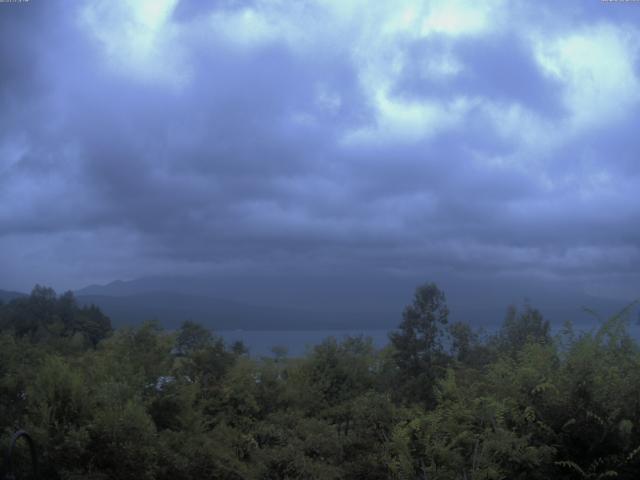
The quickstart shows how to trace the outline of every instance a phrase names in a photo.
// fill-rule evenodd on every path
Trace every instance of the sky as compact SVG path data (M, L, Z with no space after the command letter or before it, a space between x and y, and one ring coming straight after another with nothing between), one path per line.
M356 278L457 278L504 286L516 280L561 282L593 295L630 299L640 294L640 3L584 0L548 1L371 1L324 0L286 1L102 0L67 2L34 0L0 4L0 288L27 291L37 282L61 290L120 279L168 275L254 275L269 272Z

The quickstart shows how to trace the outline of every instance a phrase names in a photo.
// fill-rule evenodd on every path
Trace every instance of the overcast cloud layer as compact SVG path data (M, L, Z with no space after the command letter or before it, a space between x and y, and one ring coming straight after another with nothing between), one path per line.
M476 276L524 276L562 280L611 295L637 295L640 284L640 3L592 1L408 1L376 2L333 0L291 2L279 1L109 0L62 2L32 0L21 4L0 3L0 288L29 289L36 281L65 289L115 279L170 273L294 271L417 274L424 272Z

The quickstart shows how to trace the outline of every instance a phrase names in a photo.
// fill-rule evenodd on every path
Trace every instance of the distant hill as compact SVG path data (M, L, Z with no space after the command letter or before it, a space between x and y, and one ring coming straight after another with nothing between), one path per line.
M249 278L189 278L155 277L88 286L74 292L80 305L96 304L111 318L113 326L136 325L150 319L158 319L166 329L175 329L185 320L193 320L215 330L265 330L394 329L400 321L403 307L410 301L412 291L417 283L385 281L371 282L343 279L333 282L321 282L317 279L300 279L296 282L277 282L281 279ZM484 327L491 330L502 324L508 304L521 305L525 296L519 296L520 291L531 292L529 298L532 306L539 309L556 328L569 319L577 326L592 327L598 322L582 308L587 307L598 312L605 318L625 307L629 302L599 298L545 284L541 286L522 288L506 294L495 285L473 285L465 289L445 289L451 313L450 321L465 321L476 327ZM19 292L0 290L0 301L6 302L27 295ZM637 306L632 314L633 323L640 318Z
M294 283L282 283L279 279L252 277L222 277L213 278L191 277L149 277L126 281L119 280L103 285L92 285L75 291L76 296L84 303L95 303L111 316L115 325L138 323L145 319L156 318L171 329L188 318L215 329L285 330L301 330L394 328L400 315L401 307L387 308L354 306L341 303L332 292L324 291L311 281L298 281ZM306 295L310 291L317 293L311 302Z
M27 296L27 294L13 291L0 290L0 301L4 302L8 302L16 298Z
M75 291L74 293L78 296L94 295L109 296L114 296L129 295L133 293L138 293L148 291L153 291L153 287L149 287L141 289L136 289L133 282L129 281L116 280L116 281L111 282L104 285L93 284Z
M208 278L188 277L155 277L113 282L103 285L91 285L75 292L81 302L97 304L111 317L115 325L136 324L146 319L156 318L169 328L173 328L186 319L194 320L215 329L273 330L350 329L394 329L401 319L403 307L410 302L413 290L419 282L414 279L407 280L351 278L322 279L317 277L290 279L275 276L271 278L241 277ZM443 284L451 312L450 321L466 321L476 327L483 326L490 330L500 325L510 304L522 305L525 296L556 328L569 319L577 326L590 326L598 322L582 308L591 308L606 317L622 309L629 302L594 297L549 283L513 285L503 285L471 281L468 285L452 282L449 288ZM634 321L638 315L637 311L633 315Z
M367 315L350 312L309 310L305 309L251 305L233 301L197 295L158 291L126 295L97 295L77 293L78 302L85 305L94 304L100 307L102 311L110 317L114 326L133 325L152 319L158 320L165 328L172 329L176 328L185 320L193 320L215 330L233 330L237 329L256 330L296 330L319 329L364 328L386 328L393 324L371 323L371 318Z

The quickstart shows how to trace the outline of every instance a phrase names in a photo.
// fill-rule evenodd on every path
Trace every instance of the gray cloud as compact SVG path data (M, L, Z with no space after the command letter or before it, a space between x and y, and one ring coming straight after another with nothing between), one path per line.
M563 111L562 100L562 84L545 76L536 62L533 53L523 39L519 38L516 32L490 35L483 38L472 38L452 39L445 35L441 35L414 42L406 48L410 59L395 89L400 96L419 97L453 98L462 92L466 95L486 97L498 102L514 102L545 115L561 115ZM461 72L450 77L438 78L428 71L421 71L425 61L431 60L456 62L460 64Z

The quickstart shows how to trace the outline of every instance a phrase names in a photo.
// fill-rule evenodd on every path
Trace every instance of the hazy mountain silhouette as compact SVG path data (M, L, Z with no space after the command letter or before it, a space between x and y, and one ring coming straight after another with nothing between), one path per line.
M0 301L5 302L5 303L17 298L24 296L26 296L26 294L18 292L12 291L0 290Z
M192 320L217 330L241 329L254 330L393 329L399 323L404 306L410 302L413 291L420 282L416 278L348 277L325 277L319 276L293 277L279 276L243 277L238 275L222 277L151 277L125 281L118 280L104 285L91 285L75 291L80 305L96 304L109 316L115 326L139 324L145 320L156 319L169 329L177 328L183 320ZM443 283L451 313L450 321L465 321L476 327L485 327L490 330L500 325L510 304L521 305L526 299L557 327L569 319L578 327L595 325L598 321L583 308L591 308L605 318L626 306L630 302L590 296L552 283L480 282L446 279ZM6 302L27 294L19 292L0 290L0 301ZM637 307L632 314L634 320L640 318Z
M155 317L170 329L187 319L195 320L215 329L360 329L393 329L399 322L404 306L410 302L413 291L420 282L417 278L298 276L274 276L179 277L149 277L126 281L116 281L103 285L92 285L76 291L79 301L98 305L111 317L115 324L135 324ZM569 319L577 325L589 325L597 321L583 310L585 306L607 317L630 303L625 300L614 300L587 295L561 285L547 282L517 281L494 282L452 279L445 279L443 283L451 312L450 321L460 320L491 329L502 322L509 304L521 305L526 299L557 327Z
M389 325L365 315L339 311L322 311L307 309L252 305L223 299L165 291L151 291L124 295L89 295L78 293L77 297L80 304L96 304L112 319L115 326L138 324L145 320L156 319L166 328L172 329L179 326L183 320L193 320L216 330L243 329L251 330L294 329L384 328Z

